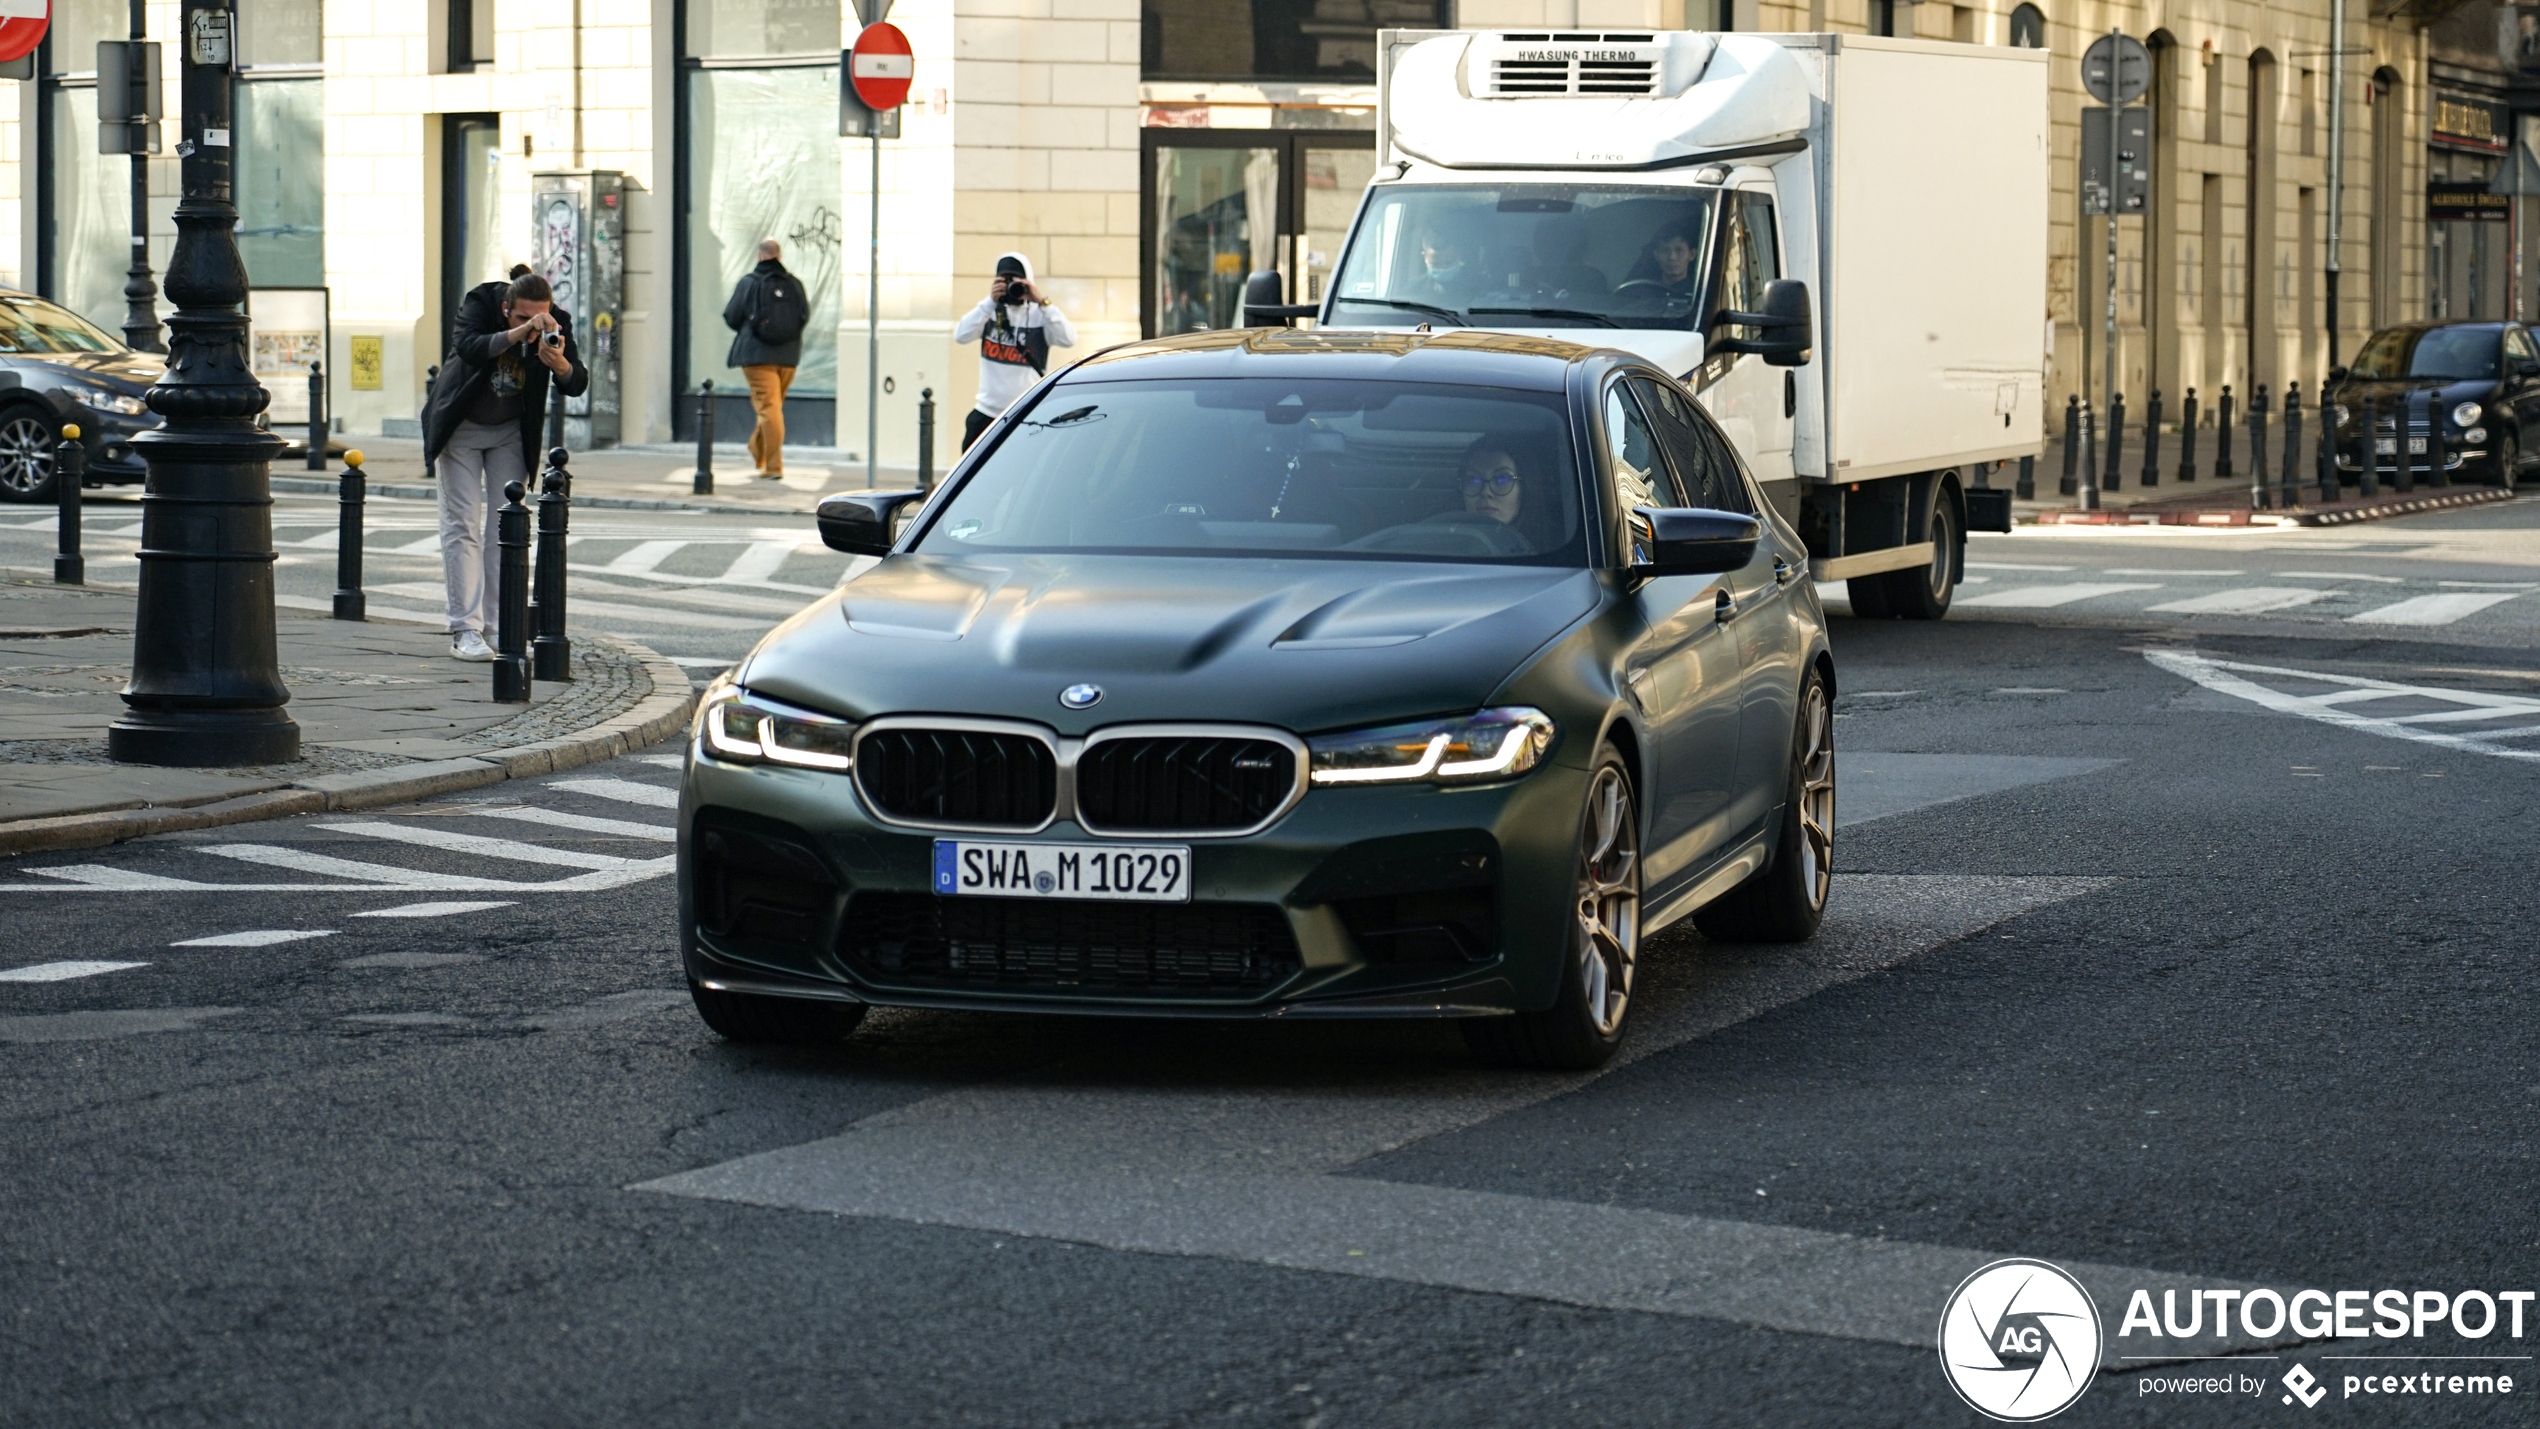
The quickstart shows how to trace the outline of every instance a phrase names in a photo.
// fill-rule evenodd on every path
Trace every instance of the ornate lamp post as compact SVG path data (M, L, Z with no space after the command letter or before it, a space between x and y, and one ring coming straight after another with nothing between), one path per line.
M277 667L269 464L284 443L253 424L269 397L249 372L243 304L248 282L235 242L230 138L233 30L226 0L216 7L194 0L182 14L181 197L174 215L178 235L164 285L172 303L169 369L147 398L165 425L134 440L148 467L133 675L122 695L129 709L108 728L108 753L119 762L202 767L288 762L299 755L299 729L282 708L290 696Z

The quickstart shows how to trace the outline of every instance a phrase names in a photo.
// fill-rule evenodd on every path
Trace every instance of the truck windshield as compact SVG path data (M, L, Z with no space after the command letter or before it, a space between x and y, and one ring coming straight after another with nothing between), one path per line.
M2494 379L2497 375L2502 330L2489 326L2421 329L2391 329L2373 336L2359 353L2350 374L2358 379L2435 378L2458 380Z
M993 553L1088 553L1512 564L1581 564L1584 560L1582 501L1562 394L1485 387L1264 376L1258 378L1063 382L1050 390L965 480L916 548L927 554L971 559Z
M1518 184L1381 187L1371 196L1333 284L1332 323L1350 326L1412 326L1423 322L1503 328L1690 328L1711 260L1711 225L1717 190L1643 186Z

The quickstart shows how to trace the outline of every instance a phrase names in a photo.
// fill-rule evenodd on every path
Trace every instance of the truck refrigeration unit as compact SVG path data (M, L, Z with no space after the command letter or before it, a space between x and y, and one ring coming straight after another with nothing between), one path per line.
M2010 490L1989 481L1995 465L2041 449L2049 177L2046 52L1837 35L1399 31L1380 35L1379 164L1319 305L1269 311L1317 318L1321 327L1480 327L1630 349L1694 389L1808 546L1816 579L1845 581L1856 614L1939 618L1962 575L1965 532L2010 529ZM1277 304L1276 277L1257 274L1258 304Z

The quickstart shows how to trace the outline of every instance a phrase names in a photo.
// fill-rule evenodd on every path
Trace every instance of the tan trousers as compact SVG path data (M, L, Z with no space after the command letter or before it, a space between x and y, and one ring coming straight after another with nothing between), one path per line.
M747 381L756 422L747 445L756 470L772 474L781 473L784 432L783 401L796 372L794 366L747 365L741 369Z

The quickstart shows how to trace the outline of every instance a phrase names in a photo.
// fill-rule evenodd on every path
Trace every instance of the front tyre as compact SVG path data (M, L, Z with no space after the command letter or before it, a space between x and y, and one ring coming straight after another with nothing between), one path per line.
M725 1039L738 1042L814 1045L835 1043L847 1037L862 1021L868 1009L860 1004L737 993L706 988L691 979L689 987L698 1012L709 1028Z
M2496 483L2509 493L2513 490L2519 474L2520 459L2516 434L2509 428L2499 431L2495 445Z
M49 502L54 499L55 431L38 409L21 405L0 414L0 501L19 503Z
M1554 1070L1590 1070L1610 1061L1624 1037L1636 965L1641 881L1638 814L1630 779L1619 753L1611 744L1601 745L1581 819L1574 877L1574 915L1569 919L1560 990L1552 1006L1543 1011L1462 1022L1468 1046L1480 1060L1493 1065Z
M1799 942L1817 932L1830 893L1832 844L1835 822L1835 770L1829 694L1822 674L1812 670L1801 693L1785 811L1771 861L1739 886L1693 915L1695 924L1706 937L1726 942Z
M1894 571L1874 578L1882 584L1884 613L1906 620L1938 620L1945 616L1952 602L1956 582L1960 537L1956 504L1945 485L1934 490L1927 528L1934 553L1927 566Z

